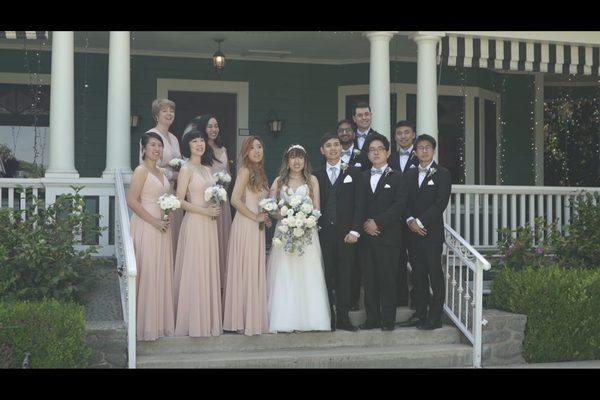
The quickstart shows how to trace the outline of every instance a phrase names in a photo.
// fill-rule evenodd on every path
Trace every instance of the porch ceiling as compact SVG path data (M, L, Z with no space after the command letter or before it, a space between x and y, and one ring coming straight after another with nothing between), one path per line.
M369 61L370 44L363 31L192 31L132 31L132 54L141 54L209 58L217 49L217 44L213 39L224 39L221 45L221 50L229 59L245 59L338 64ZM78 31L75 35L75 46L77 51L108 52L109 33L105 31L84 32ZM390 43L390 55L392 59L416 61L416 43L408 37L409 32L399 32ZM5 39L0 41L0 48L23 48L23 43ZM50 42L43 46L50 50ZM39 49L39 45L31 45Z

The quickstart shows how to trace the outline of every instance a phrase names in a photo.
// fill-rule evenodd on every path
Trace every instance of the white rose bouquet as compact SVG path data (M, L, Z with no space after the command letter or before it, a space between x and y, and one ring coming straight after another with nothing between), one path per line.
M204 197L206 201L219 205L227 201L227 193L225 189L220 185L214 185L209 187L205 190ZM212 217L213 221L217 217Z
M269 215L271 215L279 208L275 199L273 198L266 198L259 201L259 207L261 211L261 212L265 212ZM260 222L259 227L260 230L264 230L265 224L264 222Z
M306 196L293 195L288 202L284 201L280 201L280 213L282 218L276 230L274 238L272 243L274 247L283 246L287 253L302 256L304 252L304 248L312 242L312 232L318 228L316 223L321 214L319 211L314 209L311 199Z
M163 220L167 220L169 213L181 207L181 203L179 199L175 195L171 194L163 194L159 198L157 203L164 212Z
M170 160L168 164L173 170L178 171L180 170L183 165L186 161L182 159L178 158L172 158L174 159Z
M228 186L232 179L230 175L227 172L224 171L213 174L213 176L217 185L222 185L220 186L226 187Z

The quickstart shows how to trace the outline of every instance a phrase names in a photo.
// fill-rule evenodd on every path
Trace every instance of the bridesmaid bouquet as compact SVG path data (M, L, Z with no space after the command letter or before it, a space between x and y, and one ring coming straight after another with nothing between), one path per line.
M182 159L177 158L173 158L170 162L169 160L169 165L173 170L178 171L180 170L183 165L186 161Z
M213 176L215 179L217 185L220 185L224 187L227 187L229 183L230 183L232 178L231 177L227 172L223 171L222 172L218 172L213 174Z
M163 220L167 220L170 212L180 208L181 204L180 200L173 194L164 194L160 196L157 203L158 203L160 207L164 212Z
M273 245L277 247L283 245L285 251L290 254L294 254L303 255L305 246L311 244L313 231L317 229L317 221L321 214L318 210L313 209L312 201L309 197L296 195L290 198L289 202L284 201L280 201L280 213L283 218L280 223L276 231L273 241Z
M275 211L279 208L275 199L273 198L266 198L259 201L259 207L261 211L261 212L265 212L270 216ZM265 224L264 222L260 222L259 227L260 231L264 230Z
M207 202L211 202L215 204L219 205L227 201L227 193L225 189L220 185L215 184L215 185L209 187L205 190L204 197ZM213 221L218 217L212 217Z

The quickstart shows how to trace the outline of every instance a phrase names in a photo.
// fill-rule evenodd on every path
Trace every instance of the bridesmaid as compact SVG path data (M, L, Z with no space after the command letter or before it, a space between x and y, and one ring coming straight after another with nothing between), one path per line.
M260 212L258 203L268 195L269 188L264 168L263 142L257 136L249 136L243 143L241 147L242 166L238 172L238 176L232 194L231 203L237 211L231 229L228 247L227 266L227 281L225 294L224 329L230 331L237 331L249 336L268 332L265 251L265 231L259 229L259 223L264 222L269 228L271 224L266 213Z
M198 130L208 136L208 142L209 146L213 151L213 161L211 167L211 173L215 173L224 171L230 174L228 158L226 149L222 143L222 138L219 134L219 128L217 119L214 115L208 114L201 117L198 123ZM218 225L220 265L221 283L222 292L224 292L224 288L227 281L226 278L227 272L226 268L227 264L227 257L228 243L231 225L231 210L228 204L222 208L222 213L217 221Z
M205 202L204 190L215 183L214 182L209 166L211 160L212 150L207 144L207 136L198 131L189 131L182 139L183 154L190 159L180 170L177 188L177 196L181 201L182 207L186 212L181 225L175 264L174 297L177 305L175 331L175 336L219 336L222 332L222 314L220 285L217 219L211 218L220 216L222 207Z
M127 197L127 204L134 212L131 221L131 229L138 271L136 285L137 297L136 314L137 340L154 340L160 337L174 335L174 312L172 286L173 256L170 222L162 219L163 213L157 203L160 196L170 191L169 183L163 171L157 166L157 161L163 156L163 142L161 137L153 132L148 132L141 138L142 162L134 171Z
M163 155L159 161L158 166L164 169L167 177L170 183L171 193L175 193L175 185L177 181L178 172L168 165L173 158L182 158L179 143L177 137L168 131L175 118L175 103L167 99L155 99L152 104L152 111L153 117L156 122L156 126L148 131L157 133L162 139L164 144ZM177 241L183 212L180 208L172 213L171 224L173 243L173 250L177 249ZM142 155L140 151L140 164Z

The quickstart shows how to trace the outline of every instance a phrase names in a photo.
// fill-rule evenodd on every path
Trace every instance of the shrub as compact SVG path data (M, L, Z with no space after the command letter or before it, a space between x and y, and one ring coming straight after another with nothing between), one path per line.
M0 302L0 366L6 368L21 368L26 353L30 353L29 362L29 368L83 368L87 366L91 352L86 343L86 334L83 307L71 302L65 303L54 300L46 300L39 302Z
M83 296L92 282L94 261L91 255L97 251L97 246L90 246L81 250L74 249L74 245L81 243L76 236L84 232L98 235L101 230L96 227L95 221L98 215L89 213L84 210L84 198L78 194L80 189L75 188L75 194L65 194L57 197L56 202L45 209L41 206L35 214L35 201L24 210L0 209L0 300L40 300L44 298L54 298L65 301L83 301ZM27 217L22 220L23 212Z
M600 270L590 270L573 268L567 269L554 265L544 268L526 267L519 271L501 267L492 284L492 292L487 306L527 315L527 323L523 348L523 357L529 362L545 362L592 359L600 359L600 274Z
M545 265L554 251L553 247L559 235L556 226L556 221L551 224L547 224L543 219L538 217L534 223L534 229L529 225L517 227L515 231L506 228L498 230L499 234L498 242L497 246L501 253L503 265L512 269L520 269L526 266L540 267Z

